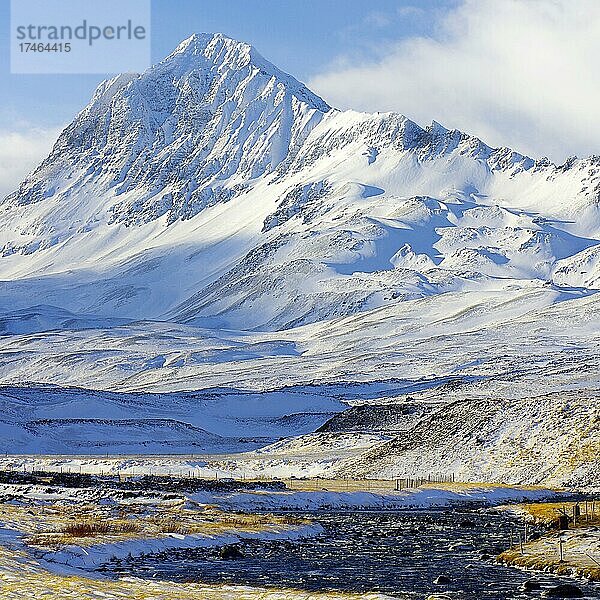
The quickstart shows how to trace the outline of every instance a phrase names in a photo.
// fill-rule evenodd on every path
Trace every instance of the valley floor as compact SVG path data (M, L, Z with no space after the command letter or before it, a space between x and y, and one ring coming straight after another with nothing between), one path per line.
M12 600L25 598L54 600L105 598L111 599L130 598L143 600L240 599L330 599L371 600L387 598L383 593L359 593L289 590L282 582L265 587L242 580L230 583L198 583L199 578L179 581L143 576L130 561L152 555L168 556L169 552L205 550L223 554L239 545L280 543L302 545L325 532L319 522L302 516L303 511L356 511L366 515L384 511L399 511L407 515L421 513L410 509L446 508L436 514L461 519L460 511L468 507L478 520L486 519L485 513L475 509L517 502L529 502L526 507L551 506L536 503L554 500L557 506L568 505L573 495L543 488L459 483L425 485L419 488L399 490L385 489L394 482L373 481L371 491L353 481L352 489L345 489L346 480L295 480L296 489L287 489L281 481L261 482L154 477L150 478L88 477L77 474L4 472L0 490L0 597ZM129 575L122 575L115 564L127 567ZM396 528L405 518L393 517ZM463 536L472 534L463 525ZM486 569L485 563L481 562L477 568ZM279 517L266 511L279 511Z

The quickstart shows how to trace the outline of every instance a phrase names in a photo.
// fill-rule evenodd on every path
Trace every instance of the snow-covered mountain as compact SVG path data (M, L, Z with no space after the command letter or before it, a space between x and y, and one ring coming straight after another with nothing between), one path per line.
M599 287L600 158L570 161L560 167L525 157L509 149L491 149L477 138L433 124L424 129L398 113L368 114L334 110L299 82L278 70L249 46L219 35L196 35L185 41L169 57L142 75L122 75L100 85L90 103L62 133L49 157L3 202L0 215L2 228L0 275L12 284L3 286L11 310L30 308L32 289L43 290L44 303L77 313L126 318L147 318L239 328L281 329L433 294L497 281L552 282L562 287Z
M545 391L596 387L599 337L597 292L600 288L600 156L570 160L559 166L505 148L493 149L477 138L434 122L425 128L398 114L337 111L291 76L280 71L249 46L221 35L199 34L186 39L171 55L144 73L122 75L100 84L89 104L61 134L48 158L0 205L0 366L2 381L13 384L28 381L128 391L194 390L217 386L263 390L322 382L431 381L441 385L449 378L486 382L486 394L529 395L531 384ZM567 352L571 367L545 382L542 366L550 365Z

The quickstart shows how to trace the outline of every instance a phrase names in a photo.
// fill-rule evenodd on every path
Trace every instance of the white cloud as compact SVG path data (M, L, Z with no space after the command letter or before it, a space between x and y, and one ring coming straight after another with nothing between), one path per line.
M443 15L432 37L410 37L376 50L377 58L351 65L348 57L340 57L324 72L314 77L308 85L336 107L372 111L398 111L421 123L427 123L434 119L451 128L457 128L479 136L492 145L506 145L534 156L547 155L557 162L572 154L585 155L600 152L600 70L597 65L600 54L600 1L591 0L463 0L461 4Z
M25 126L14 130L0 130L0 200L4 198L7 194L15 190L26 175L42 161L49 153L60 132L60 128L52 128L46 129Z

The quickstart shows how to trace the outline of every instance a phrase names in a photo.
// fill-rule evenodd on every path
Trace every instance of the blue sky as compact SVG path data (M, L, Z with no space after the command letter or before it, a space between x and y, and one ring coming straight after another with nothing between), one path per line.
M170 53L180 41L195 32L221 32L254 45L267 59L304 82L334 107L371 111L396 111L424 125L432 121L473 134L494 146L507 146L534 157L547 156L560 165L569 155L600 154L600 70L596 67L600 49L600 0L326 0L152 0L152 59L154 63ZM0 0L0 196L10 191L47 154L59 132L87 102L102 77L87 75L10 75L9 70L9 0Z

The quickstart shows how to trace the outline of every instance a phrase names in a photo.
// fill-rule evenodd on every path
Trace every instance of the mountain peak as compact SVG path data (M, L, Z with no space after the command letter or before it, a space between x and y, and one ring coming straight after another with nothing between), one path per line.
M94 195L120 197L111 211L110 222L144 222L168 214L168 222L192 217L205 207L232 197L251 180L274 171L287 157L291 148L299 147L330 107L304 85L263 58L252 46L220 34L198 33L187 38L164 60L140 74L122 75L102 83L89 104L62 133L52 153L39 169L26 179L8 201L23 205L51 198L58 199L83 188L94 187ZM67 180L67 185L58 186L48 181Z
M425 129L398 113L361 113L335 110L295 78L274 66L249 44L218 33L195 33L180 43L164 60L140 74L123 74L102 83L87 106L63 132L49 157L6 200L7 205L30 205L44 202L50 212L68 200L89 203L85 211L101 217L91 223L138 225L165 217L166 224L192 218L207 207L228 202L248 192L259 178L270 176L269 183L282 181L338 154L343 169L351 169L350 156L380 169L388 161L409 153L422 165L441 159L472 160L486 171L500 171L512 176L521 171L547 169L549 178L554 167L546 163L538 163L511 150L491 148L478 139L434 121ZM48 245L58 239L55 224L48 225ZM431 194L426 186L417 192ZM414 193L402 187L401 194ZM305 194L311 194L310 180Z
M232 54L245 57L249 63L252 54L258 54L250 44L233 39L221 33L194 33L179 44L176 48L165 60L166 61L178 56L199 56L225 59L230 58Z
M169 66L175 65L179 72L185 72L200 68L205 68L212 72L223 73L235 72L248 68L256 69L260 73L273 77L280 84L284 85L293 95L313 108L325 112L330 109L329 105L321 98L292 76L278 68L264 57L250 44L229 37L221 33L194 33L179 44L175 50L158 65Z

